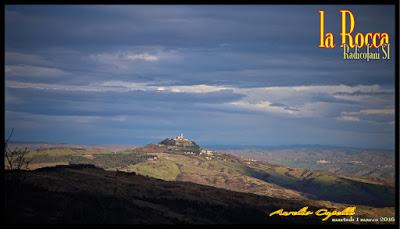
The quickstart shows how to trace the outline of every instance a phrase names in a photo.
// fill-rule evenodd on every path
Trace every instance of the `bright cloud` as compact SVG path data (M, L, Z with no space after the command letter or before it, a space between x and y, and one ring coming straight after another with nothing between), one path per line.
M292 109L286 107L278 106L274 106L273 103L272 103L268 101L250 102L242 101L238 101L236 102L232 102L229 104L242 108L252 110L269 112L276 113L293 114L297 114L298 112L298 110L292 108Z
M348 112L342 112L340 117L339 118L340 120L349 121L357 121L365 120L375 122L382 122L383 118L383 122L392 123L394 119L394 116L395 112L393 108L389 109L385 108L382 109L363 109L358 111Z
M119 51L115 53L106 53L94 54L90 55L90 58L103 63L113 63L115 64L130 61L147 61L149 62L158 61L160 57L146 53L134 53L129 51L127 52L123 52Z
M80 91L95 92L117 92L140 91L156 91L160 92L181 93L207 93L220 91L229 89L233 88L226 87L206 85L202 84L200 85L178 86L160 86L144 83L131 82L115 81L107 81L98 83L94 83L89 85L74 85L56 84L34 83L26 83L14 81L8 81L7 86L11 88L29 89L48 90Z
M231 88L235 92L247 95L239 101L231 102L231 105L250 110L264 111L264 112L296 117L319 117L324 116L328 117L338 115L337 112L341 110L345 111L350 109L354 106L360 106L364 108L360 113L369 115L379 114L383 112L390 113L390 110L382 109L368 109L368 106L385 106L384 98L378 99L381 97L374 95L377 93L392 93L393 91L382 87L378 85L358 85L354 86L342 85L319 85L315 86L271 87L245 88ZM364 93L364 96L375 96L373 101L366 100L359 101L357 93ZM350 114L346 114L339 120L356 120L355 116ZM347 97L338 97L337 94L347 94Z
M337 119L342 121L351 122L359 122L360 120L359 118L354 116L343 115L337 118Z
M138 60L142 60L151 62L154 61L158 61L159 59L159 57L154 55L151 55L146 53L138 54L129 53L124 56L127 60L131 60L133 61Z

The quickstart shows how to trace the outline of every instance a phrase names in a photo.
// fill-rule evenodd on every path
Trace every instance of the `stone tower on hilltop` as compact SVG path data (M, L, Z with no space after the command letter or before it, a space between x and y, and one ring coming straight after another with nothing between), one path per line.
M199 154L201 149L200 148L195 142L185 138L183 134L181 132L181 134L177 136L174 138L168 138L160 142L159 144L166 145L170 151L179 153L192 154Z

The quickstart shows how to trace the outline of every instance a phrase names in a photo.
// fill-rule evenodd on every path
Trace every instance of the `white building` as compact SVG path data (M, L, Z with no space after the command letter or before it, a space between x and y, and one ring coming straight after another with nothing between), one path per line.
M175 140L186 140L183 135L182 132L180 135L175 137Z

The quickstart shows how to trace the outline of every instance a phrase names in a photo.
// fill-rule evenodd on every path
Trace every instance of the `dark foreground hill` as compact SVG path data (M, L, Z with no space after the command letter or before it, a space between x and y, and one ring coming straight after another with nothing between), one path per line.
M321 223L321 219L313 216L305 217L268 217L269 213L281 208L293 210L297 210L307 205L312 210L318 209L314 206L297 201L284 200L251 194L235 192L186 182L170 182L128 173L108 171L88 165L75 165L73 166L60 166L29 171L7 171L5 175L5 219L6 223L298 223L302 222Z

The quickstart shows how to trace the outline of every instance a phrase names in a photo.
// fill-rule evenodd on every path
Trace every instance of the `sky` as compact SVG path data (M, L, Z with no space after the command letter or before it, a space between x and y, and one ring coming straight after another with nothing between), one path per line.
M308 144L331 145L367 148L394 149L395 69L394 50L395 6L372 6L262 5L213 6L187 5L156 6L136 5L94 6L76 5L39 6L7 5L5 11L5 132L7 136L14 127L13 140L82 144L128 144L141 145L158 142L167 137L173 137L181 133L203 146L214 145L237 146L241 145L268 146ZM343 60L342 49L319 49L319 10L325 10L325 30L333 32L338 44L340 28L340 9L352 9L356 22L355 32L389 32L393 57L387 61Z

